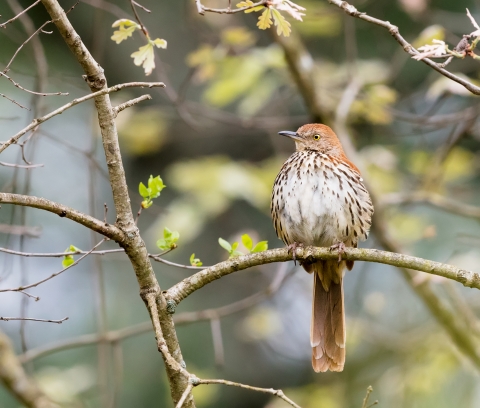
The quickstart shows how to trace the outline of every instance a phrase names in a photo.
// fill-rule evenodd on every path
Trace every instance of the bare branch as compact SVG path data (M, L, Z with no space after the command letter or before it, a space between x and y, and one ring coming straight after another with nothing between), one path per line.
M3 292L9 292L13 291L17 292L21 292L25 290L30 288L35 287L59 275L74 266L75 266L82 260L90 254L90 252L94 250L104 242L105 242L105 238L98 243L98 244L93 247L91 251L87 252L87 253L76 260L73 263L59 271L54 273L50 276L42 280L41 280L29 285L21 286L17 288L4 289L0 289L0 293Z
M41 228L39 227L31 227L20 225L19 225L0 224L0 233L18 235L24 235L29 237L36 238L40 237L41 233Z
M45 210L66 218L70 219L98 233L118 242L123 239L123 232L115 226L110 224L105 224L104 222L66 206L46 199L33 196L28 196L16 194L4 193L0 193L0 203L20 205Z
M23 165L11 163L1 162L0 163L1 166L17 168L28 169L36 168L45 166L42 164L37 164Z
M255 387L248 385L234 382L221 379L196 379L194 383L195 386L202 384L220 384L230 386L238 387L250 390L259 392L266 393L276 396L284 401L293 407L298 408L302 408L294 402L285 395L281 389L276 390L271 388L263 388Z
M117 343L134 336L152 332L152 324L150 321L121 329L107 332L103 336L99 334L89 334L80 336L75 338L52 343L29 350L24 354L19 357L23 363L57 352L69 349L91 345L101 342ZM179 313L174 316L175 325L179 325L193 323L211 319L213 316L218 318L239 312L255 305L277 293L280 288L286 280L291 274L287 275L284 268L281 268L272 283L265 289L236 302L214 309L210 309L198 311Z
M269 0L262 0L249 6L244 7L240 8L232 9L230 7L225 9L219 9L209 8L202 5L201 0L195 0L197 8L198 13L202 15L204 15L205 12L209 12L221 14L233 14L245 11L262 5L266 6Z
M165 85L160 82L133 82L131 83L119 84L90 94L80 98L75 99L59 108L42 117L34 119L29 125L0 146L0 153L4 151L9 146L17 142L19 138L42 123L57 115L61 114L68 109L74 106L93 98L119 91L122 89L134 87L146 88L159 87L164 87Z
M480 220L480 207L465 204L436 193L425 191L426 192L419 191L421 192L407 193L406 194L398 193L388 194L382 198L382 202L386 205L402 205L416 203L425 203L444 210L448 212L466 217Z
M26 107L22 105L13 99L12 99L1 93L0 92L0 96L4 97L5 98L15 104L21 108L28 110L31 110Z
M23 10L23 11L12 18L1 24L0 23L0 28L5 28L6 25L14 21L18 18L23 14L33 7L38 4L41 0L36 0L33 4Z
M377 262L403 268L407 268L440 276L457 281L468 287L480 289L480 274L455 267L450 265L401 254L373 249L346 248L342 258L344 260ZM240 256L228 260L206 269L187 278L170 288L167 292L168 299L178 304L189 295L207 284L228 274L262 264L292 260L294 255L287 248L270 250L258 253ZM319 260L338 259L339 253L328 248L308 247L299 247L295 252L297 260Z
M69 319L69 317L66 317L62 319L58 320L54 320L40 319L33 318L15 317L0 317L0 321L10 321L15 320L30 321L43 322L60 324Z
M43 93L32 91L23 87L3 72L0 72L0 76L2 76L6 78L11 82L15 85L14 86L28 93L41 96L66 96L70 94L66 93L59 92L53 93Z
M338 0L327 0L332 4L338 7L351 16L382 27L388 30L390 33L406 52L412 56L418 55L419 53L415 48L402 37L397 26L392 25L390 22L381 20L370 16L364 12L360 12L353 6L346 1ZM424 57L421 61L441 74L465 87L467 90L476 95L480 95L480 88L472 83L442 68L432 60Z
M114 117L117 117L118 113L141 102L145 100L150 100L153 98L148 94L139 97L131 100L121 104L116 107L113 108L113 111Z
M43 29L46 25L50 24L53 21L48 21L43 24L31 35L27 38L27 40L22 43L17 49L5 68L4 67L3 73L9 72L8 71L10 66L17 55L24 46L26 44L40 31L44 32Z
M32 379L28 377L15 353L12 345L8 337L4 334L0 332L0 379L8 390L24 405L28 407L55 408L59 408L59 406L49 399Z

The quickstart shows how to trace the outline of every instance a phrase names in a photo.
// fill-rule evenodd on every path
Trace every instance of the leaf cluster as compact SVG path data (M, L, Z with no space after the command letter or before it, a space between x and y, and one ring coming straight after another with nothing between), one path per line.
M153 177L151 174L148 180L148 187L143 184L143 182L139 182L139 193L144 199L141 204L142 208L149 208L153 203L153 199L159 197L160 193L166 186L163 181L159 176Z

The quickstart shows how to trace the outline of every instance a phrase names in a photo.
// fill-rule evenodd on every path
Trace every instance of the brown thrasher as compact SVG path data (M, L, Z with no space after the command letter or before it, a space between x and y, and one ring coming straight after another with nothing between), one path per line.
M341 261L341 254L345 247L357 247L358 240L365 240L369 231L373 209L370 197L363 183L359 170L348 160L336 135L330 127L320 124L308 124L299 128L297 132L283 131L278 134L294 139L296 144L296 152L292 154L284 164L275 180L272 193L271 211L277 236L294 251L297 245L309 245L339 249L339 260L321 260L311 263L303 261L302 266L309 273L314 272L314 289L310 337L312 349L312 365L315 372L342 371L345 363L345 345L346 337L343 286L342 282L345 266L351 271L354 261Z

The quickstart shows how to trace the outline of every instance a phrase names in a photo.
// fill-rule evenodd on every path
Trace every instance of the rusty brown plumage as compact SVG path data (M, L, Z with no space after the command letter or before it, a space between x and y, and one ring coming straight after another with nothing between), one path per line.
M358 169L346 156L336 134L328 126L320 124L308 124L301 127L295 132L284 131L279 133L295 140L296 150L283 165L275 180L272 193L271 211L276 232L286 245L311 245L337 248L341 251L345 247L356 247L359 241L367 238L373 212L373 206ZM344 267L351 270L354 262L329 260L301 264L306 271L314 274L314 284L311 327L312 365L315 371L342 371L345 363L345 343L346 339L343 284Z

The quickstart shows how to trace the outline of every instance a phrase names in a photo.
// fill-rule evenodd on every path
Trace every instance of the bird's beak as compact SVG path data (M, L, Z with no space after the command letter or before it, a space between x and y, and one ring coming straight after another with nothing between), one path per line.
M301 138L296 132L290 131L281 131L277 134L291 138L295 140L301 140Z

